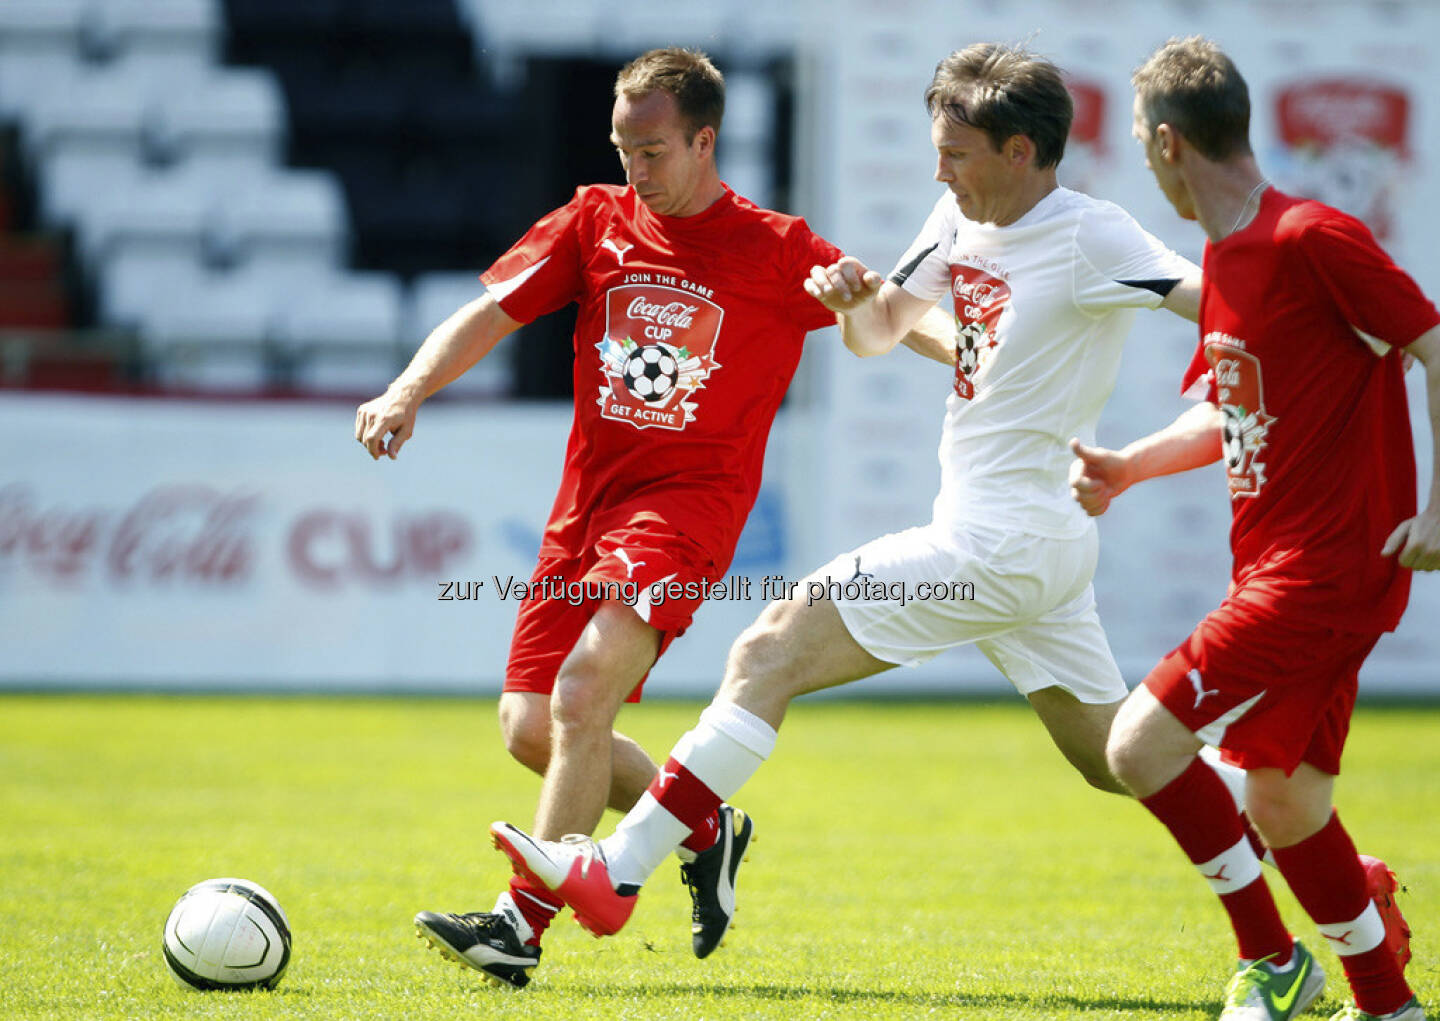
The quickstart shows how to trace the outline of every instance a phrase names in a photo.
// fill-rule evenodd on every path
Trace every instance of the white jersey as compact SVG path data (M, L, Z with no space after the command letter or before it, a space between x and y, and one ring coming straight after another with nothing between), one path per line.
M953 296L959 359L940 444L941 488L933 506L935 523L955 535L973 524L1062 539L1079 535L1094 525L1069 494L1070 436L1093 444L1097 419L1115 384L1122 347L1136 308L1156 308L1180 279L1200 273L1195 265L1164 246L1117 205L1058 187L1015 223L1004 227L967 221L948 189L889 279L914 295L934 302L947 293Z

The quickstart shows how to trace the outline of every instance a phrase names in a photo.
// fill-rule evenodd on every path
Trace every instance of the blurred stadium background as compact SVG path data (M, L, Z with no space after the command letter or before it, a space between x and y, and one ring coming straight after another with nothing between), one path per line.
M374 465L352 441L353 405L381 391L432 327L481 290L476 274L579 183L622 179L607 139L612 76L623 61L651 45L703 47L727 73L730 97L719 150L723 177L755 201L801 214L847 250L887 270L938 195L921 96L936 60L973 40L1025 40L1068 70L1078 113L1061 180L1124 205L1172 246L1198 260L1201 232L1176 218L1148 178L1131 134L1129 71L1167 36L1203 31L1230 50L1252 85L1253 142L1273 181L1360 214L1432 296L1440 296L1440 72L1440 6L1423 0L915 0L751 3L734 0L0 0L0 484L0 688L497 691L515 608L493 583L528 574L557 478L569 420L571 314L528 326L424 410L400 461ZM752 579L749 597L714 601L657 670L651 694L708 695L731 637L758 612L763 577L794 579L847 545L925 519L939 473L933 456L947 374L904 353L864 363L840 354L832 331L814 336L770 444L767 480L731 572ZM1155 483L1126 497L1102 523L1101 610L1121 665L1134 682L1224 593L1228 507L1215 470ZM1195 341L1183 323L1140 316L1100 438L1118 444L1167 422L1181 407L1177 382ZM1363 677L1369 694L1414 697L1440 691L1440 580L1419 577L1405 624L1382 643ZM969 650L865 684L874 693L1005 692L984 659ZM439 600L444 582L460 582L476 599ZM1424 392L1413 389L1414 420L1423 425Z

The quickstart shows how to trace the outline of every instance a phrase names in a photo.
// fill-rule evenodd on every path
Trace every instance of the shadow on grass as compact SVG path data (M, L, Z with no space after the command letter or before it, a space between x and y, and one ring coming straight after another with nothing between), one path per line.
M980 992L922 993L893 990L798 985L698 983L642 983L636 984L567 982L562 987L533 986L529 992L535 994L559 993L568 996L581 993L598 997L631 998L638 996L652 996L684 998L709 997L736 1000L754 999L778 1002L816 1000L839 1004L865 1004L903 1006L933 1010L945 1008L1000 1008L1007 1007L1036 1009L1061 1007L1083 1012L1090 1011L1214 1012L1220 1004L1216 1000L1191 1001L1081 996L1060 994L986 993Z

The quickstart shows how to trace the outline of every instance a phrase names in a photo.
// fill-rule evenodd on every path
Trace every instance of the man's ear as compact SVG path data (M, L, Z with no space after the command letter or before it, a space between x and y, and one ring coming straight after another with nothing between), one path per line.
M714 153L716 137L716 133L713 126L706 125L699 129L692 140L692 145L697 147L697 154L702 156Z
M1183 137L1170 124L1161 122L1155 129L1154 135L1156 143L1156 149L1162 160L1171 165L1178 163L1180 158L1180 150L1183 144Z
M1035 162L1037 148L1033 140L1028 136L1021 134L1017 134L1009 137L1004 144L1001 151L1010 165L1014 167L1019 167Z

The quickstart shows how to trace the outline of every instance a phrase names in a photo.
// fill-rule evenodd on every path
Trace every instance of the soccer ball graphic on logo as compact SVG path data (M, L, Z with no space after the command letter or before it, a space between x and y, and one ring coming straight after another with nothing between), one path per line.
M679 379L679 370L677 362L671 351L662 344L641 346L631 353L624 364L623 379L628 390L645 401L653 403L663 401L671 395Z
M1240 467L1244 449L1241 419L1227 408L1224 413L1222 432L1222 447L1226 463L1232 469Z
M281 979L291 956L291 935L286 915L276 899L260 885L243 879L220 878L204 881L190 888L176 903L164 925L163 954L175 978L185 986L203 990L231 990L272 987Z

